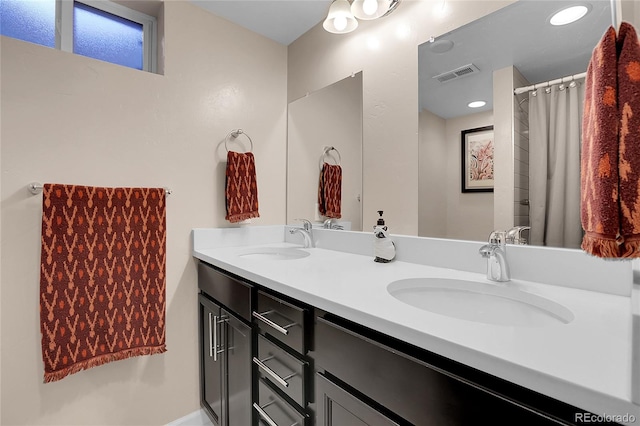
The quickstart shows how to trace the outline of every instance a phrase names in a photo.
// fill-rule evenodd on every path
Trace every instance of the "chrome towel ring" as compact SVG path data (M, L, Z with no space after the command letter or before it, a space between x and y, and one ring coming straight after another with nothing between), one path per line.
M322 170L322 166L324 162L328 162L325 159L333 158L336 163L336 165L340 166L341 164L341 156L339 152L335 147L331 146L328 146L324 147L322 155L321 155L319 164L320 170ZM333 156L331 155L331 151L335 151L337 155L337 159Z
M234 139L241 135L243 135L249 140L250 144L250 150L246 152L252 152L253 150L253 144L252 140L249 135L245 133L242 129L237 129L232 131L225 137L225 148L227 152L229 152L228 143L229 141Z

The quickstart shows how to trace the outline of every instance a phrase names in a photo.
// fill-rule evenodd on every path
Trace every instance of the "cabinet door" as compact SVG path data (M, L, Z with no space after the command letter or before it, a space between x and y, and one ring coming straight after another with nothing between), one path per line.
M215 426L226 426L226 411L224 394L225 388L224 377L224 351L220 351L222 340L221 320L222 312L221 308L201 295L199 295L200 353L200 368L201 372L200 385L200 392L201 404L208 413Z
M398 426L397 423L391 420L339 386L331 381L319 372L316 376L316 393L318 404L317 417L317 426L389 426L393 425Z
M252 420L252 371L251 328L229 313L223 310L223 320L225 324L223 328L225 332L224 349L226 353L228 372L227 392L228 404L228 422L229 426L238 425L250 425Z

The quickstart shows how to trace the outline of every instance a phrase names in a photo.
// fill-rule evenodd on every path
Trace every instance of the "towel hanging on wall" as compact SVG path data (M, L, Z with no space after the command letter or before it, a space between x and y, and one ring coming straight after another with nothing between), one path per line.
M166 284L166 222L165 191L161 188L114 188L45 184L43 190L40 295L40 316L45 382L56 381L76 372L110 362L136 356L162 353L166 351L165 340Z
M240 222L247 219L259 217L256 169L254 156L252 152L243 153L228 151L227 158L225 191L226 201L226 219L232 223Z
M619 190L621 214L621 234L624 241L621 249L621 257L640 257L640 90L640 44L635 29L630 24L623 22L619 28L617 43L619 55L618 60L618 103L620 124L619 129L619 162L620 186Z
M587 71L585 83L585 98L583 120L583 134L581 168L581 220L585 233L581 247L590 254L604 258L640 257L640 136L638 132L640 128L640 46L636 32L630 24L622 22L617 39L614 27L610 27L594 50Z
M342 176L342 170L340 165L333 165L325 162L322 166L319 179L318 200L319 210L320 214L326 217L339 219L341 216L341 198Z

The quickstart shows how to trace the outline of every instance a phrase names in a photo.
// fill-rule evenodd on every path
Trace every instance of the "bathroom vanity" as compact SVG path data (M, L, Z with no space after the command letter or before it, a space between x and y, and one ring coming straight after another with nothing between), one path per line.
M194 255L198 260L198 277L200 293L201 394L203 406L216 425L256 424L275 425L352 425L579 424L583 418L600 415L640 416L639 406L631 402L631 313L625 297L545 285L535 285L515 279L508 284L535 296L558 302L576 317L551 323L504 325L455 318L418 309L391 296L388 283L419 277L482 281L482 274L402 261L377 265L370 256L353 253L370 235L326 230L313 230L317 248L303 249L282 226L219 230L194 230ZM578 335L590 327L588 335L618 346L580 356L586 346L574 347L585 335ZM425 239L397 241L401 259L403 246L420 245ZM585 315L605 315L607 324L592 322ZM216 353L221 367L208 375ZM481 262L461 263L465 269L476 269ZM342 251L331 249L337 237Z

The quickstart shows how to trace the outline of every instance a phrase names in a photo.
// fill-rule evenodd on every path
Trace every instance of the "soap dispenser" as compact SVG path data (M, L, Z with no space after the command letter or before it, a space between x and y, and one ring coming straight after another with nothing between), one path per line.
M374 227L374 246L375 262L383 263L387 263L394 259L396 254L395 245L389 236L388 229L382 216L384 211L378 211L379 216L377 223Z

